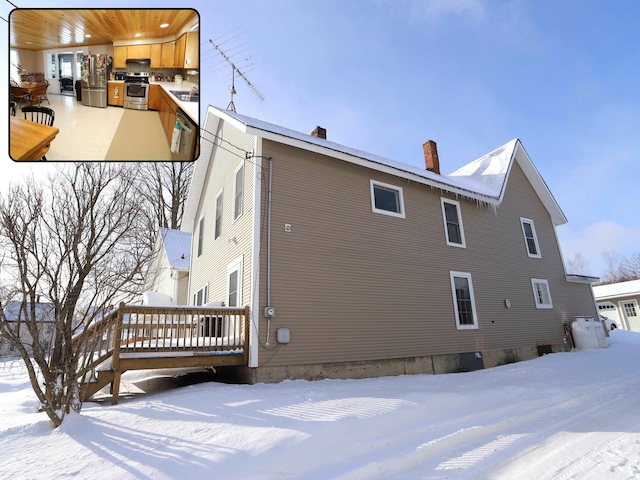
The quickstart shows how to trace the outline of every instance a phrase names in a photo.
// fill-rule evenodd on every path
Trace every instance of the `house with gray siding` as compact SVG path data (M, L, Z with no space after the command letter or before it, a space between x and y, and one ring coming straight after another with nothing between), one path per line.
M578 316L595 316L597 312L589 278L566 273L555 228L568 221L518 138L447 175L442 174L435 141L423 144L424 167L413 166L331 142L320 126L309 135L211 106L206 114L201 154L195 169L182 229L192 234L189 304L222 303L229 306L249 306L251 314L249 365L233 372L246 382L266 382L292 378L350 378L403 374L452 372L487 367L531 358L543 351L569 350L564 328Z

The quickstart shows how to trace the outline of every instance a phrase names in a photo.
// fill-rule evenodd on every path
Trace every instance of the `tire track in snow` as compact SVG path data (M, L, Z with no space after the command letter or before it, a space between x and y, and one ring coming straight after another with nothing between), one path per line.
M632 377L556 404L548 405L523 415L516 415L488 425L464 427L452 433L419 445L412 454L371 463L340 477L341 480L379 479L392 478L412 470L411 478L419 471L419 475L429 474L421 469L425 464L438 462L434 467L433 474L437 474L437 467L452 459L448 452L468 452L495 441L499 436L518 435L527 430L527 445L531 442L531 436L542 440L565 427L579 425L581 420L598 418L602 411L602 403L615 403L616 399L627 398L629 385L637 380ZM524 437L520 436L516 438L504 449L494 455L488 455L479 459L483 465L469 465L467 469L446 470L447 478L454 478L457 474L466 479L471 472L475 478L510 478L491 475L506 464L513 462L514 454L509 455L508 460L504 460L508 451L512 451L520 445ZM444 425L409 431L413 439L428 431L441 430ZM472 414L454 423L459 425L474 421ZM538 447L532 447L525 450L514 458L523 458ZM491 416L508 408L512 411L512 407L503 407L491 411ZM591 408L578 410L577 406L593 404ZM524 470L533 473L537 471L528 465ZM554 422L548 425L546 421L552 417ZM539 474L533 474L531 478L540 479ZM520 469L517 478L524 478ZM559 477L555 480L571 477L570 472L568 477ZM575 467L579 469L578 458ZM544 419L545 425L539 425ZM611 439L612 445L617 439ZM636 384L635 390L640 390Z
M557 406L558 412L563 414L562 419L532 434L539 442L523 451L518 456L513 456L490 469L484 469L484 473L492 472L491 479L512 478L515 473L519 479L535 479L564 480L575 478L576 474L593 470L593 464L598 463L604 452L613 452L621 446L640 438L640 424L634 422L630 424L620 407L635 412L640 406L640 387L636 379L626 379L594 392L577 398L577 403L582 404L585 400L594 404L592 408L580 409L568 414L564 412L572 401ZM566 457L568 451L575 452L572 459ZM639 394L629 395L629 387ZM606 473L611 473L615 466L609 466ZM612 427L619 428L619 431L610 431ZM585 445L580 449L580 443Z

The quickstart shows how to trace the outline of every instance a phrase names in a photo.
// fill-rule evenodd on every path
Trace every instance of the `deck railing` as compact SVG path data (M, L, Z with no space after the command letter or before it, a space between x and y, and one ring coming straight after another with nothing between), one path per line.
M249 320L249 307L164 307L127 305L121 304L118 308L86 327L83 333L74 339L74 349L79 358L78 378L89 381L88 374L111 358L112 370L118 371L121 358L150 357L210 356L235 354L244 356L244 365L248 364Z

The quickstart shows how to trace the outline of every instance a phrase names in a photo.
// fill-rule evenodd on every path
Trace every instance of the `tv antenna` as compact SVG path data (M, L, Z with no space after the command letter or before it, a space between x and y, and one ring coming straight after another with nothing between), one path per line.
M264 97L256 85L251 82L246 75L247 72L252 70L255 65L251 60L252 56L245 57L237 61L233 61L233 57L241 54L247 51L248 47L243 49L247 44L245 43L233 48L228 49L226 54L222 49L221 45L228 42L233 39L238 37L239 35L236 36L217 44L213 40L209 39L210 43L214 48L222 57L224 61L218 63L218 65L226 63L231 66L232 70L231 75L231 90L230 88L231 98L227 110L236 112L234 101L234 97L237 93L235 86L235 79L236 75L242 79L246 83L249 88L260 101L264 101ZM218 38L223 38L238 29L236 29ZM216 69L216 71L226 67L226 66ZM240 47L243 50L237 51Z

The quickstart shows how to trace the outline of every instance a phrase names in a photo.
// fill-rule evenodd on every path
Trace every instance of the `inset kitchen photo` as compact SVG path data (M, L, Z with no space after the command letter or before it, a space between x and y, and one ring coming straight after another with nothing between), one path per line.
M200 56L199 13L194 9L32 9L18 8L9 15L10 128L9 155L15 161L192 161L198 157L200 97L199 64Z

